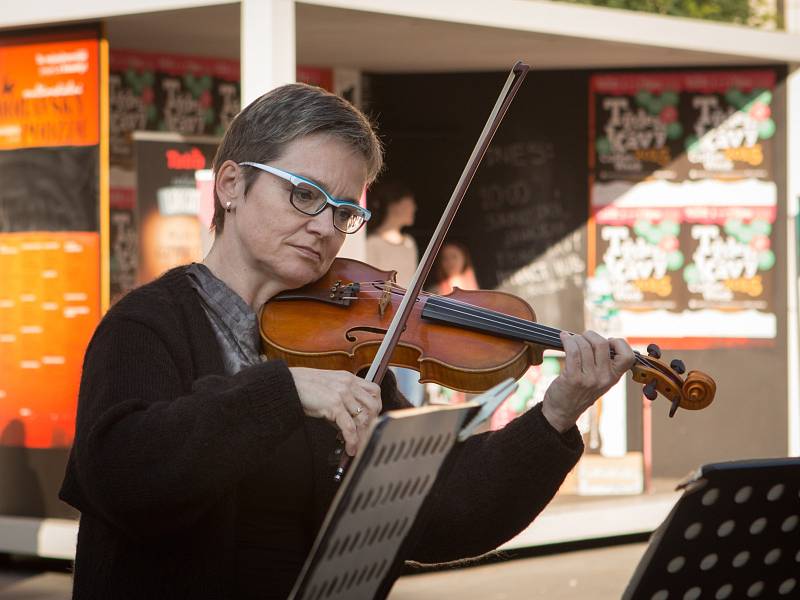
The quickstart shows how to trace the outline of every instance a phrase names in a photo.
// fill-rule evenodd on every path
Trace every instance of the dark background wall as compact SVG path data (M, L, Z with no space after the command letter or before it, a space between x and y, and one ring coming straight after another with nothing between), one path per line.
M585 228L588 215L588 85L589 71L533 71L528 75L475 178L449 235L470 247L480 286L492 289L514 271L524 275L504 287L531 302L541 323L575 331L583 331L583 281L586 255ZM682 357L688 368L702 370L714 376L718 386L716 401L704 411L681 411L672 419L667 418L667 403L660 399L653 406L653 467L655 476L681 476L705 462L787 454L786 341L785 329L786 295L785 269L781 263L786 254L785 223L785 154L776 156L779 204L774 247L779 261L775 303L779 335L772 348L667 352L667 358ZM366 77L367 110L377 122L388 152L385 179L401 179L415 191L419 207L415 226L409 230L423 250L428 241L499 92L506 73L473 73L465 74L371 74ZM641 449L641 389L628 380L628 436L630 450ZM785 127L785 112L778 101L775 115L779 128ZM780 152L786 142L779 137L775 143Z

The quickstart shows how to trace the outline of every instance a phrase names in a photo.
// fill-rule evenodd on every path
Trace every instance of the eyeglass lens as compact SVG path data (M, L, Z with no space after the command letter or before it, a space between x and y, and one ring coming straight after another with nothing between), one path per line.
M324 210L327 203L327 199L322 191L308 184L301 183L293 186L291 198L292 203L299 211L309 215L315 215ZM357 210L344 206L333 207L333 223L337 229L345 233L352 233L358 230L363 223L363 217Z

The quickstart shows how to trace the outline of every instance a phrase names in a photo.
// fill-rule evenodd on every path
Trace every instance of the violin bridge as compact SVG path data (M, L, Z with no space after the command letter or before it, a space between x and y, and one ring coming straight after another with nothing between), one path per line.
M387 308L391 301L391 290L389 282L385 282L384 288L378 305L379 309L379 313L381 317L383 317Z

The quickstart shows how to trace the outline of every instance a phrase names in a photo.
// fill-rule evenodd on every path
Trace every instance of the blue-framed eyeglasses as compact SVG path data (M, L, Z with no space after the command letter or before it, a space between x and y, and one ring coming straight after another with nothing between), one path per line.
M239 165L253 167L276 176L291 183L290 200L291 205L302 213L311 216L321 213L329 204L331 207L334 228L346 234L356 233L371 217L371 212L354 201L334 198L319 186L308 179L269 165L248 161L239 163Z

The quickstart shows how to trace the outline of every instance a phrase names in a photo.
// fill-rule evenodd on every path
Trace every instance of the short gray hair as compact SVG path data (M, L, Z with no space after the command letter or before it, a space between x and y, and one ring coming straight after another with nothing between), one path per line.
M280 157L288 144L297 139L311 134L324 133L331 135L345 142L361 153L366 161L368 170L368 184L375 180L383 165L383 148L370 121L363 113L341 97L314 86L296 83L279 87L261 96L246 107L234 118L217 151L213 164L215 175L225 161L230 160L237 163L248 161L267 163ZM223 230L225 213L215 189L213 226L218 234ZM259 174L257 170L245 169L245 192L249 191Z

